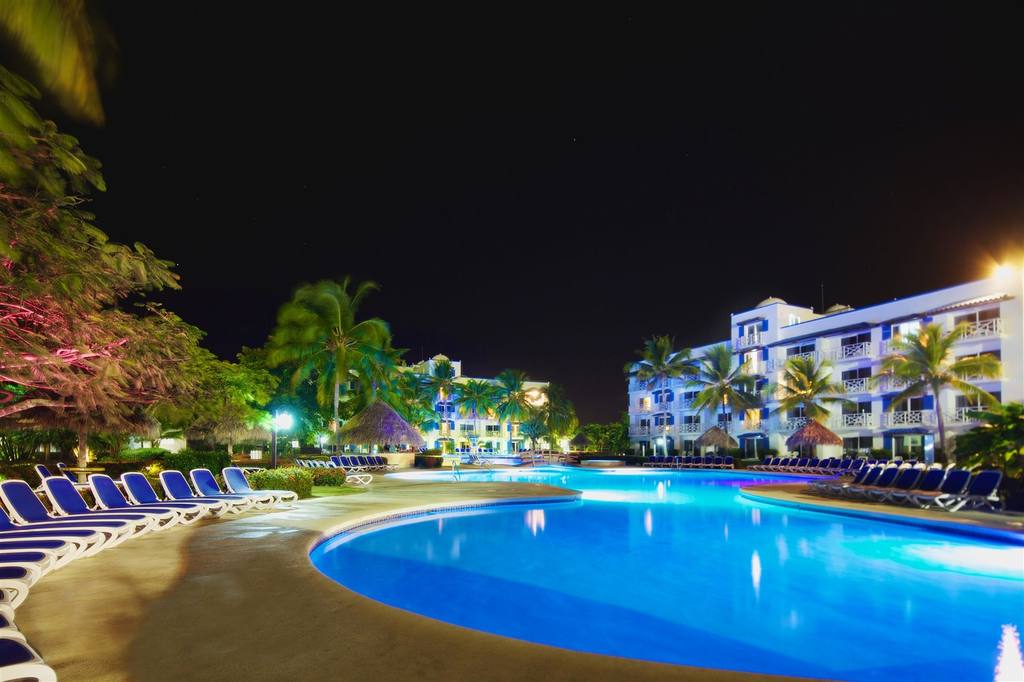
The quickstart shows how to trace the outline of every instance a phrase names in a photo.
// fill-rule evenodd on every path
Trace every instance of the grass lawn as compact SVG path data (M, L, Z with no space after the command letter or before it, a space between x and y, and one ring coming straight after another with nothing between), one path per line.
M312 486L312 497L323 497L356 494L365 492L368 488L362 488L346 486Z

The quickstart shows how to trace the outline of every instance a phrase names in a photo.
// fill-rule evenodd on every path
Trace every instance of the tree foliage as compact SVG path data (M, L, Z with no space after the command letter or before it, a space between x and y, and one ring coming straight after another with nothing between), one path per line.
M934 410L937 422L940 448L952 462L956 459L946 450L944 417L941 407L941 394L950 387L987 405L997 403L995 397L970 382L971 377L996 378L1002 373L1001 363L991 354L982 354L957 358L954 352L954 345L966 333L967 325L960 325L945 333L939 324L929 323L917 332L892 341L890 353L882 359L878 379L893 378L906 385L890 402L889 409L894 411L904 400L929 394L934 397Z
M141 243L130 246L112 243L93 222L93 216L82 208L89 189L104 189L99 163L84 153L74 137L59 132L54 122L42 120L28 101L39 94L25 81L0 68L0 346L0 380L8 387L0 393L0 418L14 419L17 425L60 424L82 433L96 429L125 430L146 422L145 408L189 388L189 376L182 370L200 338L200 331L153 303L140 302L126 307L126 299L139 301L146 291L179 286L169 262L159 259Z
M1007 477L1021 478L1024 474L1024 404L1017 402L1004 404L995 404L982 411L972 412L971 417L979 420L981 424L955 438L955 448L958 457L963 459L962 465L971 469L996 468L1002 470Z
M832 380L831 365L828 361L819 362L812 357L796 356L788 359L784 368L782 378L776 386L769 387L769 393L779 393L779 404L774 411L781 412L802 408L805 416L820 422L825 420L831 413L828 405L853 404L841 396L845 391L843 384Z
M697 371L692 360L692 352L687 347L676 352L673 338L663 335L646 339L642 348L636 352L640 359L626 364L624 369L627 379L635 379L642 388L651 389L663 384L670 379L695 375Z

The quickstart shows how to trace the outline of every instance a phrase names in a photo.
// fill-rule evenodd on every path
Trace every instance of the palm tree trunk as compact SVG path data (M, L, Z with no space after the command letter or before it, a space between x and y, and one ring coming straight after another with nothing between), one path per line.
M940 392L933 389L934 399L934 409L936 414L939 440L940 447L945 458L948 464L955 464L955 457L952 453L947 452L945 440L945 428L944 419L941 408L940 397Z
M333 405L333 417L335 428L335 443L336 447L335 454L339 454L341 451L341 436L339 420L340 385L340 380L336 377L334 388Z
M88 466L88 450L87 439L88 433L84 430L80 430L78 436L78 466L83 468Z

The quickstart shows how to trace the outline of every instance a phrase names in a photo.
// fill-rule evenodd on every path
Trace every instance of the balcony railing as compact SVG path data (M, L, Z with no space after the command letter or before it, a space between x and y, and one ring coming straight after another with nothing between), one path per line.
M840 429L861 428L874 428L876 424L875 415L869 412L863 413L853 413L836 415L829 421L832 428Z
M979 423L979 420L969 415L984 408L977 407L961 407L955 408L952 412L944 414L945 420L948 424L970 424Z
M867 393L871 392L871 380L868 378L859 378L841 381L846 393L850 394L863 393Z
M780 419L776 421L777 429L784 432L792 432L806 425L810 420L806 417L798 417L792 418Z
M649 413L653 410L649 404L643 404L636 407L633 411L639 413Z
M759 417L755 419L750 419L744 418L741 423L741 429L745 431L760 431L764 425L763 420Z
M680 424L679 428L681 433L687 434L694 433L702 433L702 424L698 422L696 423L684 423Z
M933 426L935 421L934 412L930 410L922 411L912 410L914 411L897 411L887 412L882 415L882 425L886 427L913 426Z
M862 343L848 344L822 352L823 359L834 361L841 361L862 358L867 358L872 357L873 351L871 342L860 342Z
M737 340L737 349L759 344L761 341L761 334L759 331L755 331L744 336L739 337Z
M631 426L629 431L630 435L636 436L645 435L650 435L651 431L651 426Z
M795 358L817 359L819 357L817 352L808 352L804 353L796 354L780 358L773 358L768 361L768 370L778 370L783 368L788 360Z
M984 320L966 325L965 333L960 339L973 339L997 336L1001 336L1003 332L1002 318L993 318L995 319Z

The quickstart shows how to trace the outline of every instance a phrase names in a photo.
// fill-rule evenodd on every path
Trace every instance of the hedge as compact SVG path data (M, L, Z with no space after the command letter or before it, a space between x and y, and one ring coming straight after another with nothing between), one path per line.
M311 497L314 478L312 470L298 467L284 467L275 469L266 469L249 473L247 477L250 485L254 490L266 489L275 490L289 490L298 494L299 498Z
M226 452L205 452L186 449L176 453L168 453L159 458L162 468L166 470L178 470L184 472L199 468L206 468L218 475L224 467L231 466L231 460Z
M147 462L155 459L159 459L171 453L163 448L138 448L136 449L125 449L120 451L116 456L116 460L122 462Z
M313 485L320 486L341 486L345 484L346 474L343 469L331 468L317 468L313 469L303 469L312 473Z

